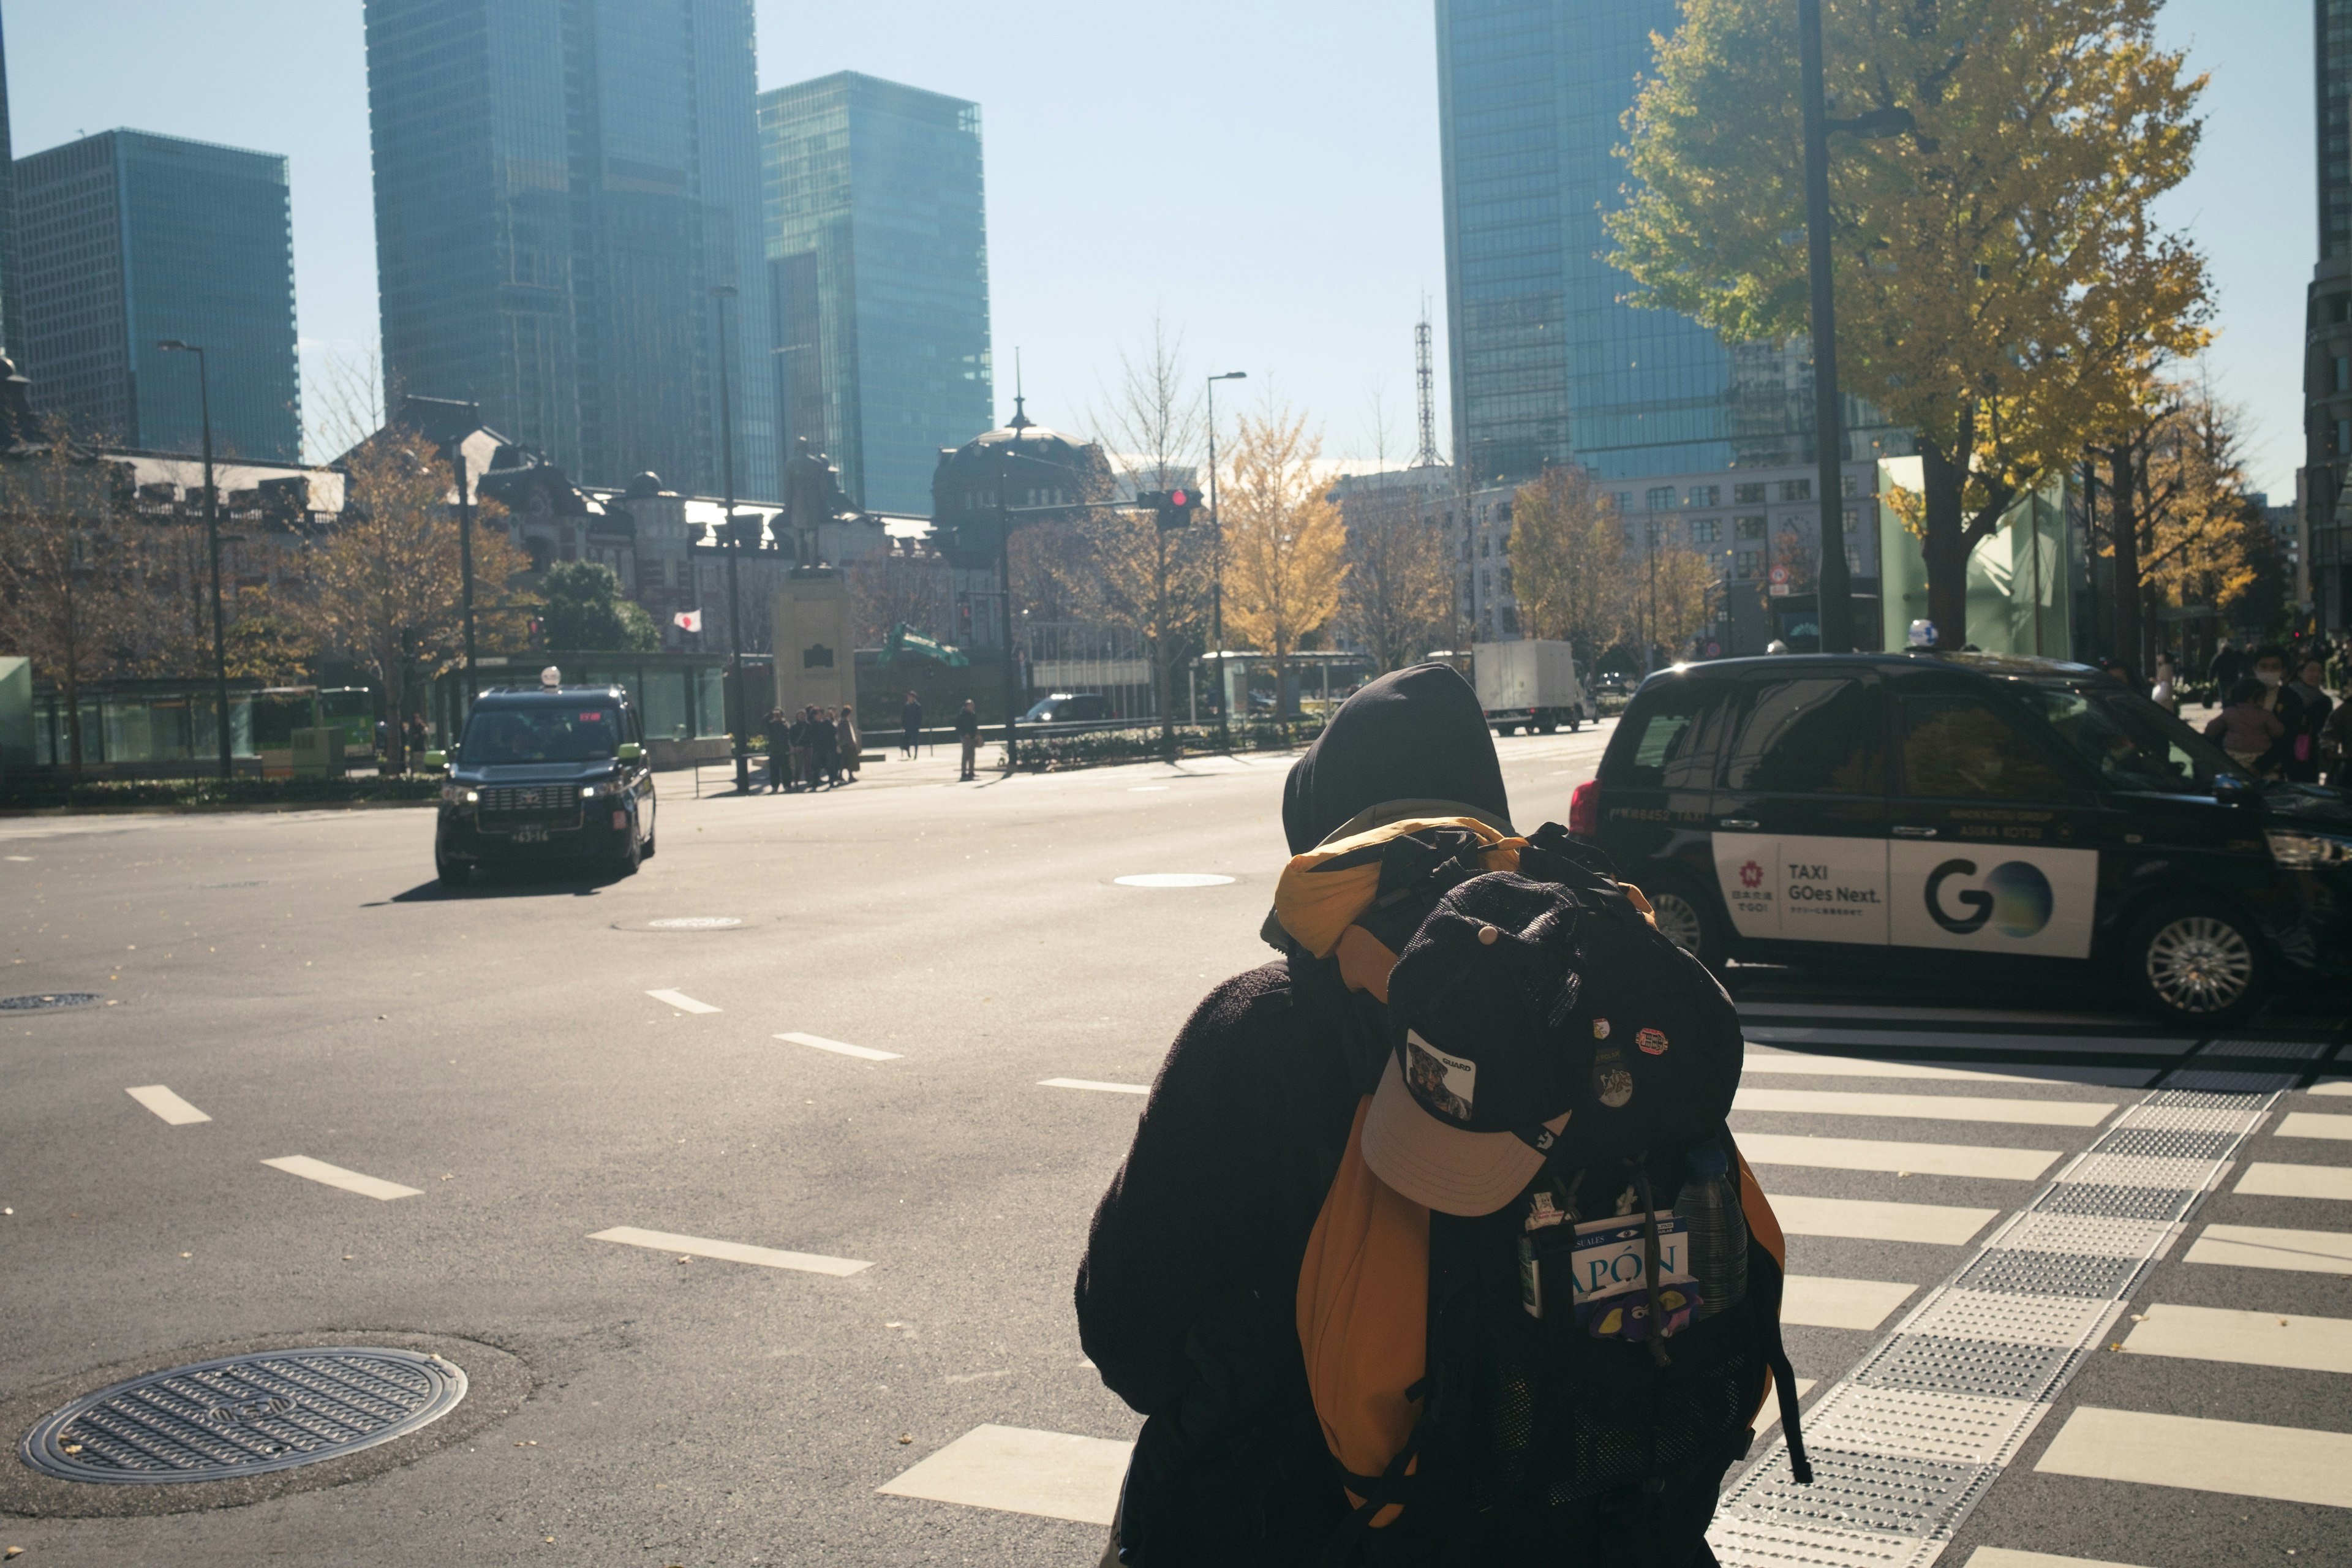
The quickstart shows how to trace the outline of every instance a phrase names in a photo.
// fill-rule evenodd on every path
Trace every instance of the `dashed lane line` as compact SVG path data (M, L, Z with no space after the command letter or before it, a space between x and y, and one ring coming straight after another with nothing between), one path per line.
M1738 1147L1751 1164L1963 1176L2024 1181L2039 1179L2062 1154L2054 1151L1872 1140L1850 1140L1818 1136L1747 1132L1737 1135Z
M1781 1321L1790 1325L1874 1331L1917 1289L1911 1283L1793 1275L1785 1278Z
M680 1011L691 1015L715 1014L722 1010L674 990L647 990L646 994Z
M1150 1086L1066 1078L1055 1078L1040 1081L1040 1086L1105 1092L1146 1095L1150 1094Z
M992 1425L978 1426L877 1489L882 1494L1107 1526L1112 1522L1133 1444L1127 1442Z
M2352 1434L2086 1406L2077 1407L2033 1468L2039 1472L2220 1493L2234 1497L2352 1508Z
M2296 1137L2336 1141L2352 1141L2352 1116L2310 1112L2292 1112L2284 1117L2274 1135L2280 1137Z
M209 1121L213 1119L165 1086L152 1085L130 1088L125 1091L139 1103L168 1124L185 1125Z
M1735 1100L1733 1110L1904 1119L1936 1120L2084 1127L2098 1125L2117 1109L2114 1102L2029 1100L1969 1096L1916 1095L1845 1091L1759 1089L1742 1086Z
M2158 1303L2150 1305L2120 1344L2124 1352L2352 1375L2352 1320Z
M310 1181L385 1202L421 1194L421 1190L357 1173L307 1156L295 1155L264 1160L263 1164Z
M2001 1212L1994 1209L1876 1201L1772 1194L1769 1201L1784 1232L1790 1235L1958 1246L1969 1241Z
M2183 1257L2186 1262L2352 1276L2352 1233L2209 1224Z
M788 1032L775 1035L776 1039L798 1044L835 1054L868 1061L882 1061L902 1059L899 1054L838 1041L802 1032Z
M616 1226L591 1235L588 1239L627 1245L656 1251L845 1278L872 1268L871 1262L777 1249L627 1226Z
M2257 1162L2250 1163L2233 1190L2242 1194L2340 1200L2352 1200L2352 1168Z

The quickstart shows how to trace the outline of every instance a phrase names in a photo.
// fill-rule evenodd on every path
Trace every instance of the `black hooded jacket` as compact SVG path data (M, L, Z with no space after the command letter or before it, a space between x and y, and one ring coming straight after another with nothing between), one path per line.
M1335 1022L1294 988L1286 962L1279 960L1216 986L1183 1026L1159 1073L1127 1159L1097 1208L1075 1292L1082 1344L1110 1390L1150 1417L1136 1465L1170 1471L1150 1510L1149 1568L1310 1561L1342 1510L1308 1394L1295 1324L1296 1285L1307 1238L1343 1152L1359 1097ZM1296 854L1391 803L1452 806L1507 825L1507 804L1491 738L1472 689L1453 668L1433 663L1381 677L1350 698L1290 773L1283 806L1286 837Z

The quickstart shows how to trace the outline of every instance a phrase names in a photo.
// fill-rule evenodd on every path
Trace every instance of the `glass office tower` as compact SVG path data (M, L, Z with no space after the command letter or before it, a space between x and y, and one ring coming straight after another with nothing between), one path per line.
M2343 504L2343 490L2352 466L2352 0L2315 0L2315 165L2319 252L2307 294L2306 346L2304 374L2305 454L2297 477L2298 503L2305 528L2304 559L2309 583L2297 585L2297 598L2307 594L2321 626L2327 630L2352 628L2352 510Z
M775 375L785 452L803 436L835 459L845 491L867 509L929 515L940 450L959 447L993 425L982 144L978 105L850 71L761 94L760 121L766 234L776 331Z
M717 494L721 487L721 323L738 496L773 499L779 494L767 292L759 225L752 0L367 0L364 6L383 353L388 384L401 393L478 401L488 426L547 456L584 483L619 485L649 469L671 489Z
M14 164L7 94L5 43L0 43L0 353L21 354L19 310L16 296L18 268L15 236Z
M157 341L175 338L205 349L215 452L262 460L299 461L301 442L289 183L285 157L119 129L26 157L15 165L21 325L8 324L37 409L64 417L80 435L147 450L195 452L201 441L201 392L195 359L157 350Z

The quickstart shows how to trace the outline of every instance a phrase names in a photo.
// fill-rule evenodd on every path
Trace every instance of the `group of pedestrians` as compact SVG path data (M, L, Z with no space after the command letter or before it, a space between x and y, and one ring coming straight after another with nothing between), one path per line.
M808 705L796 716L788 716L781 707L770 710L763 727L768 756L768 773L771 793L792 793L835 787L856 780L862 742L852 707L837 709Z
M2326 688L2326 669L2316 647L2289 651L2279 646L2263 646L2226 663L2223 656L2238 653L2226 646L2213 665L2221 697L2221 710L2205 727L2206 737L2221 745L2233 760L2257 776L2303 783L2352 784L2352 706L2331 698Z

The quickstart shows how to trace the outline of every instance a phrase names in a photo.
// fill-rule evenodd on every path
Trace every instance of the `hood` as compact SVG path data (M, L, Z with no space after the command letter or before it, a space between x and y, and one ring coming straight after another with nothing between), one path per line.
M452 782L495 785L578 783L609 777L617 764L612 758L576 763L541 763L501 764L462 764L452 768L450 775Z
M1289 773L1283 800L1283 822L1289 850L1301 855L1373 809L1392 803L1412 803L1415 816L1434 817L1464 814L1433 807L1461 807L1507 832L1509 807L1491 736L1473 688L1450 666L1430 662L1381 676L1348 699Z
M2263 791L2266 818L2290 825L2305 826L2323 831L2341 833L2352 829L2352 794L2341 789L2308 784L2266 784Z

